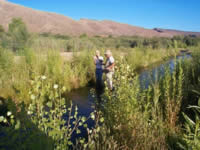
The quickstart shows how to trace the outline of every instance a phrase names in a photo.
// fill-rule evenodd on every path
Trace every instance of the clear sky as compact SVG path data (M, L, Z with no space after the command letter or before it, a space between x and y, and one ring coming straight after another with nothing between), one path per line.
M111 20L119 22L126 23L137 26L148 28L153 28L155 27L171 29L176 29L190 31L196 31L200 32L200 0L8 0L8 1L19 4L39 10L59 13L77 20L84 18L100 20Z

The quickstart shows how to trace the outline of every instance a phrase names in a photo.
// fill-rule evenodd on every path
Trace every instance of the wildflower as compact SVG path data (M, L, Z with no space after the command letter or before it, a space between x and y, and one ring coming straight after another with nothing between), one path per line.
M64 85L62 89L65 93L66 90L66 87Z
M27 114L30 115L31 115L31 111L28 111Z
M41 78L43 80L47 79L45 78L47 77L43 75Z
M35 100L35 95L32 94L31 97L32 100Z
M6 118L2 121L5 123L7 123L7 119Z
M12 114L9 110L7 113L7 116L10 116Z
M4 119L4 116L0 116L0 121L1 123Z
M101 123L104 122L104 118L102 117L100 120Z
M91 114L91 118L94 120L95 119L95 115L93 114Z
M130 66L128 64L127 66L127 70L129 70Z
M57 89L58 87L58 85L56 84L54 84L54 89Z

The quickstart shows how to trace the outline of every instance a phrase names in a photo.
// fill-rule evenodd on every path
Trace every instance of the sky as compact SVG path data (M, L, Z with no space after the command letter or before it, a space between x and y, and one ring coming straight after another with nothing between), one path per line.
M156 27L160 28L171 29L175 29L187 31L196 31L200 32L200 0L8 0L8 1L29 7L35 9L44 11L53 12L67 16L73 19L78 20L81 18L93 19L98 20L111 20L123 23L132 24L130 25L138 26L151 29Z

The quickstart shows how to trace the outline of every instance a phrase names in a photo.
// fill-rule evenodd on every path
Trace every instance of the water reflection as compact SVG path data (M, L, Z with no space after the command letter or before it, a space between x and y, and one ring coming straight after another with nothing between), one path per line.
M149 85L150 85L157 82L158 81L164 76L166 68L167 70L168 68L170 73L172 73L173 72L175 68L175 64L179 61L186 59L191 58L191 55L189 54L184 54L186 55L181 55L176 57L176 60L175 58L168 61L163 64L157 66L153 66L150 70L149 68L145 70L144 70L140 73L139 78L140 84L142 89L147 89Z

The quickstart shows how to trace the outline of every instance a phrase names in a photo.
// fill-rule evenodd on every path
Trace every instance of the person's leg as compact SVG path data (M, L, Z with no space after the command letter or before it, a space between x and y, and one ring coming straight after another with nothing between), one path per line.
M102 69L96 69L96 83L98 87L100 87L102 82L102 73L103 75Z
M113 72L110 72L106 74L107 84L109 89L112 90L113 86L112 84L112 80Z

